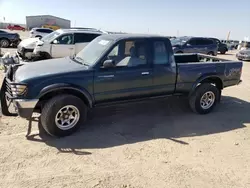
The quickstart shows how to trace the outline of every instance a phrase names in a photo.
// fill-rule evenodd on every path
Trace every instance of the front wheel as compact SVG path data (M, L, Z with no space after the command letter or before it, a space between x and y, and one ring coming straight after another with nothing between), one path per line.
M216 105L220 100L220 93L221 93L217 87L216 86L209 83L204 83L200 85L199 85L194 92L190 97L189 102L191 109L195 112L201 114L206 114L211 112Z
M62 96L58 96L54 97L47 102L44 106L42 110L41 117L41 123L43 127L47 133L53 136L61 137L70 135L73 133L83 124L87 117L87 107L83 101L79 98L75 96L71 95L60 95Z

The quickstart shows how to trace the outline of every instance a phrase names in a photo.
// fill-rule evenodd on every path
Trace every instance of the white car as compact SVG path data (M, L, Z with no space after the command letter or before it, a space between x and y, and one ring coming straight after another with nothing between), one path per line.
M41 38L53 32L54 30L47 28L33 28L30 32L30 38L34 38L36 37Z
M18 55L22 58L25 59L39 58L40 59L57 58L69 56L73 56L80 51L90 42L97 37L106 33L101 31L96 30L74 29L60 29L51 33L40 39L38 38L31 38L23 40L18 46L17 51Z

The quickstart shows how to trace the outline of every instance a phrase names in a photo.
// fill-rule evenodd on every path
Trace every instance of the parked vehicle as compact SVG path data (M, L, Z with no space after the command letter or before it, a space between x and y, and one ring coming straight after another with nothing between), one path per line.
M30 32L30 38L34 38L35 37L41 38L49 34L50 32L51 34L54 30L46 28L33 28Z
M250 41L243 41L241 44L240 50L243 50L250 49Z
M83 49L86 45L94 39L104 33L99 31L95 31L80 29L60 29L46 36L41 40L37 42L33 52L35 56L41 59L60 58L60 57L73 56Z
M217 54L218 48L216 43L212 40L207 38L195 37L188 37L184 36L186 37L181 37L174 39L171 40L172 45L174 53L199 53L211 55L216 56Z
M80 29L60 29L47 35L40 39L38 38L31 38L23 40L18 46L17 52L20 57L25 60L26 59L32 60L36 59L43 60L41 59L57 58L69 56L72 56L77 53L81 50L91 41L95 38L103 33L99 31L95 31Z
M50 25L46 24L41 27L43 28L48 28L53 30L57 30L61 28L60 27L55 25Z
M238 60L250 61L250 48L247 49L243 50L242 50L237 53L236 56Z
M19 25L10 25L10 23L7 27L7 29L12 30L20 30L24 31L27 30L23 27Z
M226 44L221 42L219 39L215 38L208 38L214 41L217 45L218 46L218 50L221 54L225 54L228 50L227 45Z
M100 105L107 105L139 100L148 100L154 98L172 95L183 95L189 98L189 103L192 110L200 114L206 114L212 111L220 100L222 89L231 86L239 84L242 70L242 62L232 61L221 59L206 55L194 54L178 54L174 56L171 44L169 39L165 37L146 35L114 34L112 35L102 35L94 40L74 57L70 57L50 60L46 60L30 64L14 66L9 67L1 89L1 104L3 114L8 116L13 115L7 106L7 102L14 104L20 116L24 118L30 119L33 112L41 113L41 123L44 128L50 135L61 136L69 135L76 131L83 123L86 119L88 109Z
M19 34L15 33L5 32L7 31L0 30L0 47L5 48L12 46L17 46L20 42L21 40Z

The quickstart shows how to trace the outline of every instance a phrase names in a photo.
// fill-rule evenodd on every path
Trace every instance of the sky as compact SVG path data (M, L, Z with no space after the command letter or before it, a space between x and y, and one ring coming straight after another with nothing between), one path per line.
M0 0L0 23L5 16L5 22L22 23L26 23L26 16L49 14L71 20L71 27L92 27L105 30L114 31L119 31L135 33L148 33L175 36L203 36L216 37L224 40L230 30L230 39L240 40L247 36L250 36L250 0L173 0Z

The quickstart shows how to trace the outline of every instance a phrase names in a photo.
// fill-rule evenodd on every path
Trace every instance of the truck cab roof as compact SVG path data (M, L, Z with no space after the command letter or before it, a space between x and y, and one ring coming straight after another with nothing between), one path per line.
M110 35L99 36L102 37L104 39L115 40L115 41L127 39L144 38L157 38L168 39L168 37L163 36L159 35L145 34L108 34Z

